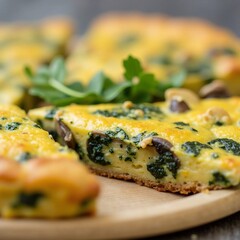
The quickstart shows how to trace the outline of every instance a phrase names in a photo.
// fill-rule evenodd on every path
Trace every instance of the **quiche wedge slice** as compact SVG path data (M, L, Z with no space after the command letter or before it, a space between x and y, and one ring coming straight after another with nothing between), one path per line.
M40 21L37 23L14 23L10 24L4 23L0 23L0 60L1 64L0 75L0 104L14 104L21 105L27 108L31 107L31 101L28 101L26 91L30 87L31 83L26 76L23 69L28 66L34 69L38 68L40 65L48 63L58 54L65 54L67 45L72 35L73 29L72 24L68 19L62 18L53 18Z
M40 128L37 124L30 120L22 110L15 106L0 105L0 142L1 146L0 151L0 216L4 218L22 217L31 218L64 218L71 217L83 214L90 214L95 212L95 200L98 194L99 186L95 176L91 175L84 165L80 162L76 153L70 149L62 146L54 141L49 133Z
M154 188L160 191L178 192L182 194L196 193L208 189L220 189L238 185L240 180L240 98L199 100L186 90L178 90L179 96L173 93L176 90L172 89L167 92L167 102L151 104L135 104L128 102L121 104L105 104L90 106L71 105L58 108L49 106L29 111L30 118L42 125L44 129L54 133L55 137L75 150L79 155L82 161L95 173L104 176L127 180L132 180L139 184Z
M204 20L189 18L176 18L163 15L151 14L150 15L136 12L128 13L114 12L97 17L84 35L80 38L78 43L68 58L68 68L70 75L70 80L82 79L80 80L87 85L89 81L98 71L102 71L112 79L116 79L116 81L121 81L122 77L122 60L131 55L141 60L146 71L153 73L161 81L171 80L172 74L185 74L184 87L198 92L203 85L214 79L221 79L226 85L229 92L233 95L240 95L239 77L240 71L240 49L239 38L231 32Z

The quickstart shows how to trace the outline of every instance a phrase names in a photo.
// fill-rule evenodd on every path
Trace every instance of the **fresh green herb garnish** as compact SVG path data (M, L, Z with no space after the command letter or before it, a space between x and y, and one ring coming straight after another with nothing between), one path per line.
M41 67L34 75L30 68L26 67L25 72L32 82L33 86L29 92L31 95L39 97L56 106L63 106L71 103L88 104L93 104L111 102L122 102L128 100L138 103L143 102L149 102L163 99L165 90L171 87L181 87L186 77L184 71L172 76L164 82L158 81L153 74L145 72L139 60L131 56L123 61L124 73L125 80L119 83L117 83L108 77L103 72L99 72L92 78L87 86L83 86L80 80L73 83L66 83L67 76L67 72L63 58L57 58L48 66Z

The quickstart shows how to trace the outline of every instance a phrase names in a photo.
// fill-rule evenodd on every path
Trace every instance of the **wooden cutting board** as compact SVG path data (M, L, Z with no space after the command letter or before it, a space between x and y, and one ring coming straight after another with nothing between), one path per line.
M139 186L133 183L99 177L102 186L102 190L98 205L97 215L93 217L86 217L69 220L25 220L21 219L15 220L0 220L0 240L10 240L14 239L23 240L29 240L42 239L46 240L97 239L117 239L149 236L177 231L210 222L236 212L240 210L240 188L227 190L211 191L207 193L202 193L190 196L184 196L168 193L162 193L145 187Z

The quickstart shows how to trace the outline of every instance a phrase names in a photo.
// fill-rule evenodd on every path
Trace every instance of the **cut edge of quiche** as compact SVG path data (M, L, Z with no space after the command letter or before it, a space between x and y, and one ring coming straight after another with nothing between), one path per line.
M42 125L44 129L53 132L57 139L76 151L79 155L81 160L94 172L100 175L127 180L132 180L139 184L154 188L160 191L178 192L182 194L196 193L209 189L220 189L238 185L240 181L239 175L240 169L240 98L199 100L191 91L184 89L171 89L166 92L166 102L151 104L134 104L128 101L121 105L117 104L105 104L90 106L71 105L59 108L46 107L29 111L30 118Z

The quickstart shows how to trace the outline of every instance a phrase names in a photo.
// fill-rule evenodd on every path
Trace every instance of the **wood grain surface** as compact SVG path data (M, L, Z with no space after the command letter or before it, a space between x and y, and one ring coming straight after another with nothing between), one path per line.
M97 239L126 239L143 237L168 233L196 226L213 221L236 212L240 210L240 189L234 189L214 191L187 196L182 196L177 194L158 192L155 190L135 184L135 183L99 177L102 191L98 203L98 208L96 216L79 218L67 220L27 220L23 219L11 220L0 220L0 240L32 240L39 239L40 234L42 239L47 240L59 239L64 240Z

